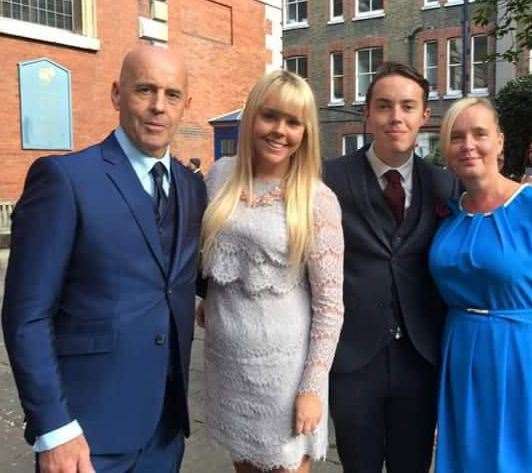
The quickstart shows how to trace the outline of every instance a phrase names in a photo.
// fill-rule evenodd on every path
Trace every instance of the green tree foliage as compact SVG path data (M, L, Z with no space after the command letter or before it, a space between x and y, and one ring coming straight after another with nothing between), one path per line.
M505 160L504 173L508 175L519 176L524 172L524 163L525 151L532 137L532 75L527 75L510 81L504 88L500 90L495 99L495 105L499 114L501 126L505 136Z
M497 19L496 27L493 33L496 38L501 38L507 34L511 34L513 38L513 42L510 48L500 53L492 55L492 59L496 58L500 58L513 63L517 62L524 49L532 49L532 0L477 0L473 20L478 25L485 26Z

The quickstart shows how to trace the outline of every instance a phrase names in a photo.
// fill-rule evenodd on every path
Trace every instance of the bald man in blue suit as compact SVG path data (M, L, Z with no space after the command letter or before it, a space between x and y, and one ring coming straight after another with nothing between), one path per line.
M169 145L189 104L187 74L179 52L142 45L129 53L124 59L120 77L112 86L112 102L120 117L120 126L100 144L70 155L39 158L30 168L22 196L13 213L12 246L8 268L2 320L5 340L27 422L25 437L37 453L37 471L44 473L96 472L174 473L179 470L185 439L190 430L186 396L193 327L194 304L200 224L206 201L204 181L169 156Z

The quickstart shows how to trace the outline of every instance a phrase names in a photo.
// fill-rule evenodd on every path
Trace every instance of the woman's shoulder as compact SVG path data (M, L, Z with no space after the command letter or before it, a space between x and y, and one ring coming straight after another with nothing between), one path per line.
M209 170L205 178L208 193L210 198L212 198L213 194L225 184L232 174L232 173L236 166L237 158L236 156L226 156L228 157L223 157L215 161Z
M320 179L315 180L314 202L314 206L315 210L323 212L340 212L340 206L336 194Z

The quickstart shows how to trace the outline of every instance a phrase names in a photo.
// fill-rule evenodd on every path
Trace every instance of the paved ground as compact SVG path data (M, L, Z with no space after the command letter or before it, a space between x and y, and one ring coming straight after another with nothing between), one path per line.
M31 473L33 469L33 457L30 449L24 442L22 438L22 417L15 388L6 355L2 337L0 333L0 473ZM192 421L192 434L187 444L182 473L213 473L232 472L231 465L226 453L214 447L206 440L204 418L202 412L202 355L203 333L198 330L193 350L191 368L190 398ZM334 446L334 439L331 437L331 448L326 462L321 462L314 467L314 473L340 473L341 471ZM7 250L0 250L0 307L3 293L4 275L8 254Z

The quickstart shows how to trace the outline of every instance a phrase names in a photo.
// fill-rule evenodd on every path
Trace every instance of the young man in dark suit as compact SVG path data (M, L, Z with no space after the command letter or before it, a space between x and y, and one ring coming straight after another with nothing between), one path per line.
M154 473L176 473L182 460L184 441L190 430L186 395L193 328L199 230L206 201L204 181L169 156L169 147L189 102L186 70L180 52L142 45L129 53L124 59L119 80L113 84L111 97L121 125L101 143L71 155L40 158L30 167L23 194L13 213L12 245L6 280L3 319L5 340L27 422L25 437L37 453L37 471L44 473Z
M369 132L373 134L374 142L349 156L325 162L325 182L336 194L342 207L345 241L344 324L331 374L330 405L336 432L338 450L345 473L381 473L385 462L388 473L426 473L430 468L435 426L437 369L440 334L444 312L427 268L427 255L439 218L437 210L454 192L454 181L445 171L422 160L413 153L418 130L429 119L428 82L411 67L396 63L386 63L377 73L367 92L365 113Z

